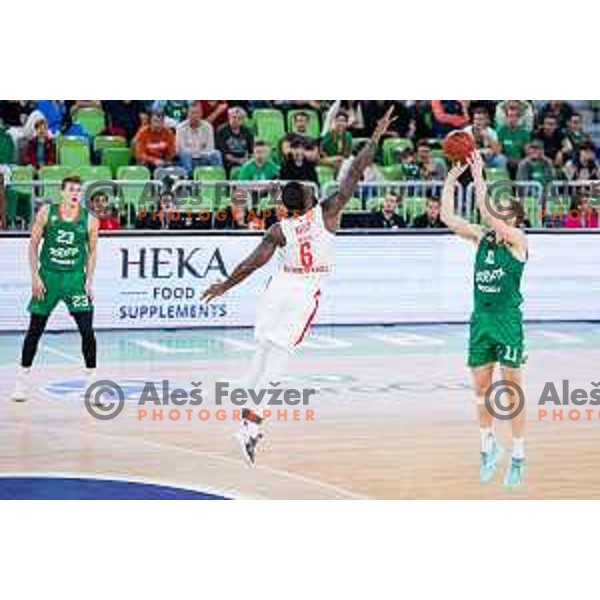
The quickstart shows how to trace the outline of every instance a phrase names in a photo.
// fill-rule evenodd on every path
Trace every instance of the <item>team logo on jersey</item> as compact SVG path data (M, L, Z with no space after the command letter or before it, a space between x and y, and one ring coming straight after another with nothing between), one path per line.
M491 249L487 251L487 254L484 262L491 265L495 263L495 259L494 250L491 250Z

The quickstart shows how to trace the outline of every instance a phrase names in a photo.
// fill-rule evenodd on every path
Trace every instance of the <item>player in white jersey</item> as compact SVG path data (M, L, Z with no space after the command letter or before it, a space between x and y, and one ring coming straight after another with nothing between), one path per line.
M305 337L318 309L321 282L333 267L335 234L343 208L351 197L367 166L371 164L380 139L394 119L391 108L378 124L372 136L353 161L342 181L338 193L313 207L313 196L298 182L290 182L282 188L282 202L285 208L285 217L269 228L257 248L237 266L226 281L213 284L204 292L203 297L207 302L221 295L244 280L253 272L267 263L278 250L280 263L276 276L272 278L258 307L255 329L255 337L259 346L245 380L245 388L256 390L265 389L285 371L290 356ZM255 450L261 435L259 427L262 419L258 411L244 410L241 435L244 451L251 464L254 464Z

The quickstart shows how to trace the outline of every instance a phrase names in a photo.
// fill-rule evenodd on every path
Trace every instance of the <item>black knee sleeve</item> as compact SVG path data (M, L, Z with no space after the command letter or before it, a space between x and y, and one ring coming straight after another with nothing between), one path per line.
M93 328L93 311L86 312L72 313L72 315L76 323L81 336L82 347L81 347L85 362L86 368L96 368L96 340Z
M29 327L23 344L21 360L21 367L30 368L37 352L38 343L45 329L48 320L48 316L44 316L31 314Z

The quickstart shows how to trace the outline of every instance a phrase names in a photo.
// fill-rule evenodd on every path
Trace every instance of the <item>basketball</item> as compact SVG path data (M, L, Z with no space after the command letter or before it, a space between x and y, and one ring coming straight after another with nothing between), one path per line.
M447 158L452 162L465 163L468 157L475 149L474 139L472 135L464 131L452 131L444 139L442 145L443 150Z

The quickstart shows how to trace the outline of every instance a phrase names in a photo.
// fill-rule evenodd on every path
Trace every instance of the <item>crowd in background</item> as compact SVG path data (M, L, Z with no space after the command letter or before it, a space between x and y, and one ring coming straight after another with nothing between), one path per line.
M131 147L133 163L148 167L153 174L160 168L178 166L189 179L197 166L223 167L224 179L239 181L296 180L322 184L323 172L329 173L334 181L342 178L352 159L388 107L393 103L397 118L387 136L404 141L392 147L392 155L384 160L382 148L365 174L365 183L378 183L391 179L383 164L395 166L394 179L414 181L442 181L448 166L441 150L441 140L450 130L463 129L471 132L490 173L518 181L600 180L597 152L599 128L596 101L551 101L537 102L518 100L492 101L230 101L225 100L167 101L44 101L0 101L0 164L30 165L36 170L58 162L57 136L87 136L74 117L78 110L92 107L102 109L106 120L103 135L122 136ZM408 224L399 209L403 199L397 194L387 196L363 225L374 227L444 227L439 218L439 201L429 197L423 214L413 216ZM280 110L289 126L277 143L257 138L251 121L255 110L264 108ZM229 219L227 227L249 227L248 223ZM593 218L582 222L581 226L595 226ZM318 118L318 128L309 120Z

